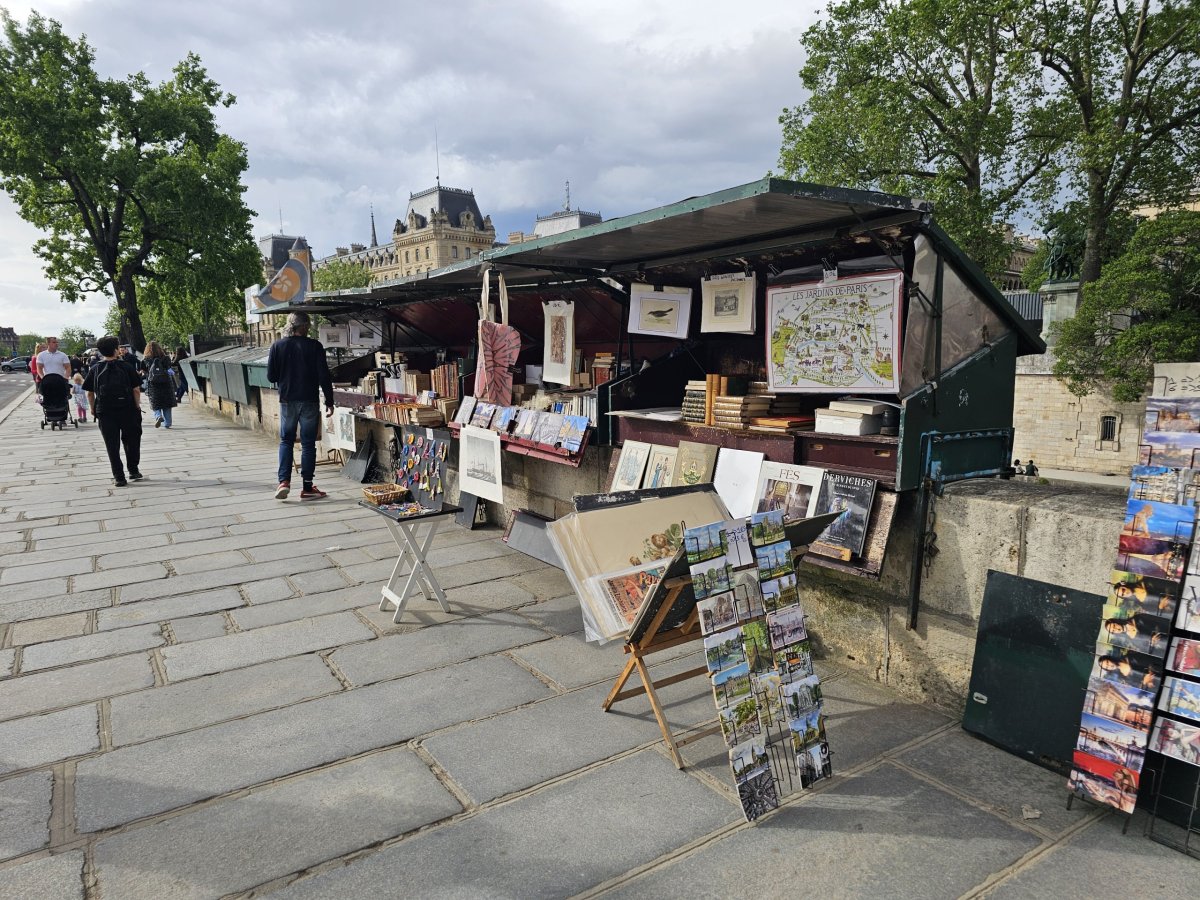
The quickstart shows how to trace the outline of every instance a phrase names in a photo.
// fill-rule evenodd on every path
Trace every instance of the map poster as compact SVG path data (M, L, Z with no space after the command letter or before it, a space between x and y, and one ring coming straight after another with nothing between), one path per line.
M898 393L900 374L900 332L902 272L892 271L838 279L831 282L809 282L771 288L767 293L767 372L771 392L817 392Z

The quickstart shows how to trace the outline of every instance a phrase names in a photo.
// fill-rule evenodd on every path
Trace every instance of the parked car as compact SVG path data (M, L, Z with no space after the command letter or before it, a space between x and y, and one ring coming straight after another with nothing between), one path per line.
M16 357L0 361L0 372L9 373L15 371L29 371L31 357L26 356L24 357Z

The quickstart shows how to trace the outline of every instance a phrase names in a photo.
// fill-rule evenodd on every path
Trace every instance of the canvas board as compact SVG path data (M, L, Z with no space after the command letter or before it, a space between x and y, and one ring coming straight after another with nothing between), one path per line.
M630 318L627 329L631 333L666 338L686 339L688 334L692 297L692 289L667 287L656 291L651 286L643 284L633 284L630 290Z
M841 278L831 282L816 281L775 287L767 291L766 355L769 389L774 392L812 392L897 393L899 389L903 274L899 271Z
M813 516L824 472L822 468L792 464L764 461L761 466L755 496L755 513L763 513L776 510L782 511L785 522L794 522Z
M732 518L746 518L754 511L755 491L760 470L764 460L764 454L760 452L738 450L734 448L721 448L718 454L713 482L718 493L730 511Z
M347 326L329 325L319 325L318 330L318 340L326 349L349 348L349 331Z
M710 277L701 283L701 332L717 332L743 334L753 334L756 329L755 305L756 301L756 276L738 273Z
M461 430L459 469L459 488L484 499L503 504L502 464L502 454L500 438L496 432L466 424Z
M570 386L572 382L572 373L575 351L574 303L566 301L553 301L543 303L544 319L544 356L541 381Z
M614 478L610 487L611 492L637 490L641 485L643 475L651 450L651 444L642 442L627 440L622 447Z
M652 445L646 466L641 487L649 489L670 487L674 485L672 480L678 449L659 445Z

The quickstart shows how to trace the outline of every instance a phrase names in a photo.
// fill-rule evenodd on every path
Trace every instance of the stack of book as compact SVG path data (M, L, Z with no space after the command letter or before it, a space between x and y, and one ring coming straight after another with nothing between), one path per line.
M772 414L768 416L752 418L749 426L750 430L769 433L793 433L801 431L810 431L814 429L815 418L812 414L806 415L776 416Z
M748 429L755 419L767 415L770 410L771 401L768 397L747 395L739 397L719 396L713 400L713 424L720 427L739 429Z
M831 401L828 408L816 410L816 431L825 433L857 436L879 434L883 412L888 408L888 404L864 400Z
M439 397L458 399L458 368L456 363L447 363L435 368L431 374L432 387Z
M403 380L404 388L403 393L407 395L415 396L419 394L423 391L427 391L431 389L431 378L429 374L411 370L407 370L404 375Z
M593 360L591 369L593 385L597 386L606 382L612 378L613 374L613 367L615 363L615 358L613 352L597 352Z
M702 424L706 422L706 382L702 380L691 380L686 383L682 409L682 415L683 421Z

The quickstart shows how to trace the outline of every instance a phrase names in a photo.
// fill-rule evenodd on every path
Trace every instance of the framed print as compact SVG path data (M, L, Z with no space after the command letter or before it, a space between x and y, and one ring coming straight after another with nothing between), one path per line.
M667 287L657 291L645 284L632 284L630 292L630 320L627 328L630 333L677 339L686 339L688 334L692 296L692 289Z
M713 276L701 283L701 332L720 332L742 334L753 334L756 329L755 305L756 301L756 277L739 274Z
M499 433L472 425L464 425L461 430L461 440L459 469L461 490L487 500L503 504L501 446Z
M347 326L341 325L319 325L318 330L318 339L325 348L349 348L349 331Z
M544 358L541 376L541 381L570 386L572 383L573 374L572 370L575 354L574 303L565 301L543 302L545 331L544 340Z
M356 451L356 422L352 409L343 407L335 407L333 419L333 430L331 438L331 444L334 448L352 452Z
M641 487L642 478L651 450L651 445L643 442L627 440L622 447L613 481L609 489L613 492L637 490Z
M349 326L349 346L376 348L382 346L383 341L381 325L374 323L351 322Z
M766 303L766 354L768 383L770 392L841 392L893 394L900 390L900 329L904 275L896 271L836 279L831 282L809 282L769 288Z
M672 486L672 477L679 448L652 445L642 483L642 488L663 488Z

